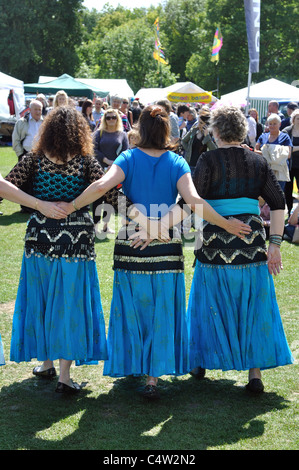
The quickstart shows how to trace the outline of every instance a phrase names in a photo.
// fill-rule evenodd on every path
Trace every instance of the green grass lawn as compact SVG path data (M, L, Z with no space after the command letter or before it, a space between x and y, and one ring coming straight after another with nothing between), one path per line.
M103 365L72 367L72 378L84 386L80 396L69 399L54 393L55 382L45 382L32 376L32 369L38 362L16 364L9 361L12 316L19 278L27 216L19 213L19 206L4 200L0 207L4 215L0 217L0 331L4 345L7 364L0 369L0 450L73 450L77 449L116 450L194 451L199 450L298 450L298 357L299 349L298 326L298 273L299 247L283 241L282 252L285 270L275 279L276 291L287 338L296 361L295 365L264 371L263 377L266 393L258 397L252 397L245 392L244 386L247 382L247 372L235 372L209 371L204 381L197 381L189 375L177 378L165 376L160 379L161 399L158 403L145 403L139 393L145 379L129 378L115 379L103 376ZM113 235L110 239L96 243L98 269L103 307L108 326L113 276L112 265ZM0 172L4 177L15 163L16 158L11 148L0 148ZM185 248L186 266L186 288L188 297L192 278L193 250Z

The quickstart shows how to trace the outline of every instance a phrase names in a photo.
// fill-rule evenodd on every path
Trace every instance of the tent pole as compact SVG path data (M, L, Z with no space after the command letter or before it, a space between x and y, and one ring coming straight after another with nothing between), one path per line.
M218 65L218 61L216 62L216 66L217 82L217 97L219 100L219 74Z
M250 95L250 91L251 79L252 75L250 69L250 65L249 63L248 78L248 87L247 98L246 111L246 115L248 115L249 105Z

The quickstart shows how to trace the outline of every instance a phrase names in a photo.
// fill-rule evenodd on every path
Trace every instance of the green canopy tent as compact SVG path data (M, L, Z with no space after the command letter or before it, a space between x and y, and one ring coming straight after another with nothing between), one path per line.
M100 97L104 97L108 95L110 91L104 91L88 85L81 82L75 79L67 74L64 74L56 79L45 83L40 83L24 84L24 93L32 93L55 94L58 90L63 90L70 96L82 97L83 96L88 98L93 99L94 94Z

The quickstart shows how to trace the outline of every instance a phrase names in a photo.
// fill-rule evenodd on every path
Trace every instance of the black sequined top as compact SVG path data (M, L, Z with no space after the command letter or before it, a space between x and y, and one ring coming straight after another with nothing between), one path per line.
M199 158L193 179L198 194L203 198L208 200L249 198L258 200L260 196L267 202L271 210L285 209L285 199L281 188L265 158L247 149L236 147L221 148L204 153ZM248 264L267 262L266 236L261 217L257 215L244 213L233 216L250 225L252 229L251 234L242 239L230 234L220 227L204 222L201 248L195 250L195 255L200 262L215 266L228 265L243 266ZM180 201L181 206L184 201Z
M45 156L38 157L32 154L28 154L20 160L5 178L16 186L20 188L25 184L31 186L31 194L40 200L69 202L77 197L93 182L102 177L104 173L98 161L93 157L76 156L65 164L55 164ZM43 255L51 259L60 258L89 260L95 258L94 243L95 236L94 223L87 208L82 208L78 211L74 212L64 219L59 220L47 218L37 211L32 214L28 221L25 239L25 253L28 257L33 254L37 256ZM105 194L105 202L112 205L115 211L121 211L124 215L126 210L132 203L121 193L114 188Z

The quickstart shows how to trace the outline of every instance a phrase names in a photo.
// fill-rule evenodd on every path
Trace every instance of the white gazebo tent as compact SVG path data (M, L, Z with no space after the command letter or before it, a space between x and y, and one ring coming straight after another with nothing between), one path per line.
M25 104L24 91L24 85L23 81L17 79L6 74L0 72L0 116L10 118L10 113L8 103L8 97L10 90L13 90L14 101L16 116L18 119L20 111L24 108Z
M257 109L260 118L261 118L267 115L268 104L270 100L276 100L295 101L299 102L299 88L273 78L250 86L249 107ZM246 87L233 92L221 96L221 102L245 106L247 102L248 88Z

